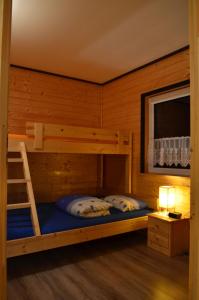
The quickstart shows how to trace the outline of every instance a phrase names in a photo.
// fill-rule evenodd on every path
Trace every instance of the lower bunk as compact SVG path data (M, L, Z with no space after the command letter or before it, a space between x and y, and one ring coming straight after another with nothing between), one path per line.
M148 214L152 212L150 209L146 208L133 211L123 212L111 207L111 214L106 216L93 218L78 218L60 210L54 203L47 203L45 204L38 204L37 209L42 236L34 236L31 219L30 212L28 209L21 209L10 211L8 213L8 226L7 257L12 257L26 254L45 250L64 246L106 237L137 230L147 228Z

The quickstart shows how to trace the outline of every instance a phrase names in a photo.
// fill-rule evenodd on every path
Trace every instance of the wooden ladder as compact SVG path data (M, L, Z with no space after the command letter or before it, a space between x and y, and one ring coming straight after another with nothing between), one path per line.
M21 156L20 158L8 158L8 163L21 163L23 164L23 168L24 178L22 179L8 179L7 182L9 184L26 184L26 189L28 197L28 202L25 202L13 204L8 204L7 207L8 210L26 208L30 208L33 228L34 234L37 236L41 235L40 229L37 212L35 201L30 173L25 143L23 142L19 142L19 147L10 151L8 149L8 152L20 152Z

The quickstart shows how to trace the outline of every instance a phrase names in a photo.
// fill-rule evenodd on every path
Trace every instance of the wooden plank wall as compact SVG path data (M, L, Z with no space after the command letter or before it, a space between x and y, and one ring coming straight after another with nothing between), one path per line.
M98 193L98 160L96 155L74 154L59 154L31 153L28 156L35 197L37 202L51 202L55 201L60 197L67 194L92 194L94 195ZM9 203L13 203L25 201L27 200L27 194L25 188L25 183L20 185L8 185L8 196ZM9 164L8 174L9 178L23 178L22 175L21 167L15 163L14 168Z
M21 134L25 133L25 124L27 121L34 122L53 123L58 124L79 126L92 127L101 127L101 100L100 96L101 92L100 86L83 82L37 72L11 67L10 72L9 111L9 133L16 133Z
M140 94L184 80L189 79L189 52L186 50L171 57L167 58L145 68L121 78L108 84L103 87L86 83L16 68L11 67L10 80L9 130L12 133L24 133L26 121L32 121L54 123L58 123L69 125L92 127L100 127L102 124L104 128L125 129L133 131L133 193L139 197L147 200L151 206L155 207L158 194L158 189L159 185L171 184L176 186L178 195L177 209L188 211L190 202L189 197L190 182L189 178L183 177L146 174L140 174ZM121 168L124 164L122 158L114 168L114 160L110 157L106 159L106 165L110 164L112 171L105 165L105 171L108 175L105 174L105 188L110 192L114 190L114 183L116 178L118 192L122 192L124 174L122 173ZM44 199L52 199L55 193L45 192L44 183L40 184L41 178L35 176L36 193ZM98 178L97 173L91 187L90 180L84 183L85 191L97 189ZM71 161L75 166L74 158L70 155L59 159L59 164L63 172L65 161ZM91 178L97 169L97 156L96 161L92 163L93 167L88 176ZM84 174L85 165L80 158L79 170L81 174ZM31 159L33 169L38 158ZM70 184L66 187L66 191L74 190ZM71 182L75 182L75 175L71 173ZM59 188L63 191L63 183L61 179ZM52 181L48 181L48 186L54 180L58 180L51 176Z
M158 187L161 185L169 184L177 186L178 199L177 208L185 212L189 211L190 200L189 197L190 179L185 177L169 176L146 174L140 174L140 100L141 94L153 90L172 84L188 79L189 79L189 51L186 50L175 55L160 61L140 70L112 82L103 87L103 94L102 96L103 102L102 106L103 110L103 118L102 122L104 128L122 129L133 130L133 136L133 193L139 197L148 200L149 204L155 207L158 194ZM114 174L113 172L111 179L110 185L112 185ZM106 181L106 188L110 184ZM108 177L105 178L109 181Z
M101 91L100 86L96 85L32 71L11 67L10 72L9 114L9 132L17 134L25 134L25 123L29 121L89 127L101 127ZM98 183L98 159L96 155L80 155L62 154L58 155L54 154L30 154L30 167L35 195L37 201L51 201L55 200L62 195L72 193L84 193L96 194ZM14 194L15 201L25 197L23 186L9 186L9 198L12 202ZM11 166L11 171L9 171L9 176L21 176L18 170L13 171L13 166Z

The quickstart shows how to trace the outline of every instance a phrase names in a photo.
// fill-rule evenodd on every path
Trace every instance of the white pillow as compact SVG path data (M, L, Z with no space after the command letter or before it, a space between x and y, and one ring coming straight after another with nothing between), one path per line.
M66 208L66 211L72 215L76 216L87 217L91 217L102 216L110 214L109 210L112 205L110 203L106 202L101 199L95 197L85 196L83 197L81 197L74 200L69 203Z
M123 212L132 211L136 209L139 209L137 202L132 198L126 196L118 195L112 195L105 197L104 200L105 201L113 205L113 207L114 207L122 211Z

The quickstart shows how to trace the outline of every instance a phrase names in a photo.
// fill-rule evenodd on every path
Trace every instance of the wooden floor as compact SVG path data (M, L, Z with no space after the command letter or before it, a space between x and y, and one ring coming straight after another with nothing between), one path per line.
M8 300L62 300L124 300L146 300L150 299L159 300L182 300L187 299L188 275L188 257L184 256L173 258L169 258L154 251L146 247L146 237L145 232L136 232L124 235L86 243L22 257L9 259L8 266Z

